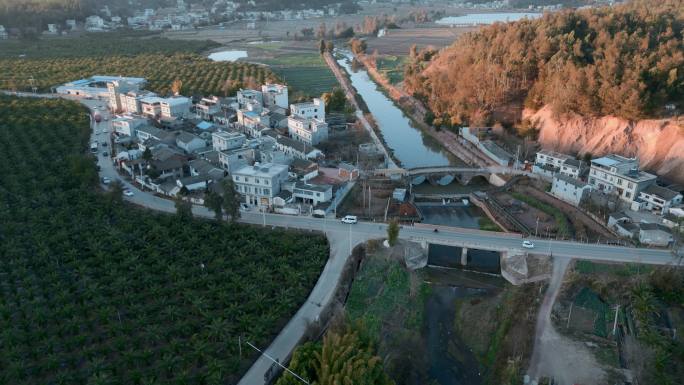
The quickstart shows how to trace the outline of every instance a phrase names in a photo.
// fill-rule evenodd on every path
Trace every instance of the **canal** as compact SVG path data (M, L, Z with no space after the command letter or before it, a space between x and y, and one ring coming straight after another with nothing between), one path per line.
M458 164L457 159L446 151L432 138L422 132L419 128L415 127L410 119L396 106L392 100L382 93L377 84L371 79L366 71L362 68L354 69L351 63L351 53L343 53L344 57L337 60L338 64L345 69L350 78L352 85L363 99L376 122L387 146L391 150L404 168L409 168L431 166L440 166Z

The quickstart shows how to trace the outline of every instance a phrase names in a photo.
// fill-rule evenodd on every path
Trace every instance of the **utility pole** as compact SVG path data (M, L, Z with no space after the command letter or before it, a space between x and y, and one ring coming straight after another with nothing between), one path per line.
M619 304L617 304L615 310L615 314L613 330L613 334L615 337L616 331L617 320L618 316Z

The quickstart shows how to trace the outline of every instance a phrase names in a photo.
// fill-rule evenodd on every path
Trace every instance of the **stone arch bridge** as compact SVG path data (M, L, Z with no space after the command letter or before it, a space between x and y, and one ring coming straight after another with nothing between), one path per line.
M374 175L380 175L390 177L397 176L409 178L411 184L416 185L420 184L427 180L434 184L443 185L447 185L455 181L465 185L469 184L472 179L476 177L483 177L491 183L497 185L505 183L500 178L496 177L497 174L518 175L525 175L529 176L534 174L527 171L501 166L479 167L463 167L441 166L433 167L421 167L406 169L401 168L389 169L378 169L374 171Z

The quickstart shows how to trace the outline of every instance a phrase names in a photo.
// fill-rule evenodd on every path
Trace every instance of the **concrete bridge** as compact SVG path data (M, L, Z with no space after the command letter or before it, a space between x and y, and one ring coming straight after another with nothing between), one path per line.
M408 177L413 185L421 184L426 180L431 180L440 185L447 185L455 181L465 185L469 184L472 179L479 176L484 178L494 185L502 185L506 182L498 176L501 175L524 175L533 177L537 176L527 171L501 166L475 167L431 166L433 167L420 167L407 169L399 168L376 169L373 174L391 177Z

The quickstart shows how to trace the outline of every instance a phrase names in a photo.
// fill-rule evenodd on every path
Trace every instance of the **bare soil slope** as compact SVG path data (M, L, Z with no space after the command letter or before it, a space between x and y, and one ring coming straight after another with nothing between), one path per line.
M684 183L684 121L668 119L632 121L612 116L593 118L572 114L561 117L554 117L549 105L535 112L527 110L522 115L529 119L540 129L539 140L543 148L566 152L590 153L595 156L611 153L616 153L626 156L638 156L642 167Z

